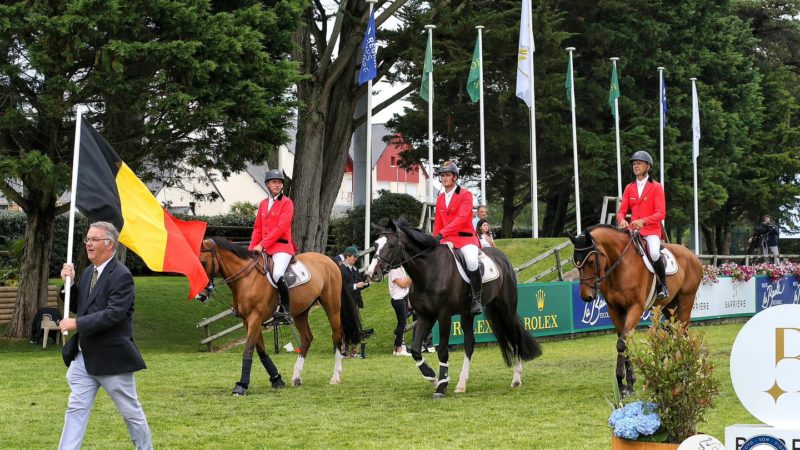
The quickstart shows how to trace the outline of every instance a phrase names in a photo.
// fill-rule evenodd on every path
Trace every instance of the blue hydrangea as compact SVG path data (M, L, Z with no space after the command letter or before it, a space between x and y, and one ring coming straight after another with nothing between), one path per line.
M609 418L608 424L614 429L615 436L626 439L635 440L642 436L649 436L654 434L659 428L661 424L658 414L655 412L657 405L650 402L633 402L614 410Z

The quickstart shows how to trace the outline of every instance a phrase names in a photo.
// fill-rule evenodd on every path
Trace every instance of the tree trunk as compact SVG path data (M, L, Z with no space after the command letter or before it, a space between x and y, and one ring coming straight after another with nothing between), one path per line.
M25 234L25 243L20 274L20 282L16 302L10 323L4 336L11 338L21 338L28 337L33 319L38 309L46 305L47 298L48 268L49 268L55 218L55 199L51 200L48 206L26 212L27 226Z

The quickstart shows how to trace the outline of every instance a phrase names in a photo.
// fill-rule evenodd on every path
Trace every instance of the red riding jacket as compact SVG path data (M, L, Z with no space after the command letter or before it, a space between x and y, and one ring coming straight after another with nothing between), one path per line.
M260 204L256 218L249 248L251 250L260 243L267 254L271 255L280 252L292 255L296 254L296 247L293 242L291 231L293 215L293 201L281 193L275 200L271 210L269 210L269 198L264 199Z
M666 216L665 195L662 185L651 179L645 184L641 197L638 194L637 186L635 181L628 184L625 188L619 210L617 214L617 221L619 222L624 219L630 209L631 214L631 218L630 222L641 219L645 219L645 224L639 231L642 236L656 235L663 238L661 222Z
M480 247L472 222L472 216L473 196L469 190L456 186L455 191L450 200L449 206L445 206L445 193L440 194L437 199L435 221L433 235L442 234L443 238L441 242L444 243L451 242L455 248L460 248L472 244Z

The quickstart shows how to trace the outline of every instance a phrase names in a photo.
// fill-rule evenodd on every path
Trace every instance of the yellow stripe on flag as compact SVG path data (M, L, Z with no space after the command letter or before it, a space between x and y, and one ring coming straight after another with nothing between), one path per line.
M164 224L164 212L162 207L143 182L141 182L125 163L121 163L116 176L116 182L118 189L124 223L120 233L120 242L139 255L151 270L162 272L168 235Z

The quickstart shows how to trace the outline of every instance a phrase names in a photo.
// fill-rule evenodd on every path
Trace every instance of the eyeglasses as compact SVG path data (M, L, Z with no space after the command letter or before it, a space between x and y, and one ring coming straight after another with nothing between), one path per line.
M87 237L83 239L84 244L88 244L90 242L94 244L96 244L101 241L109 241L112 239L108 238L97 238L93 237L91 238Z

